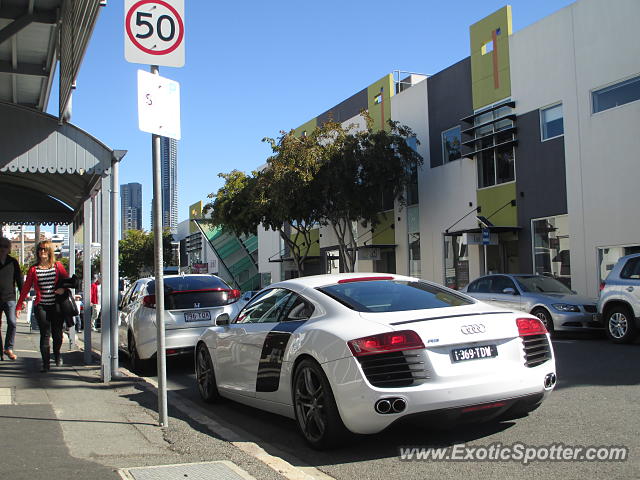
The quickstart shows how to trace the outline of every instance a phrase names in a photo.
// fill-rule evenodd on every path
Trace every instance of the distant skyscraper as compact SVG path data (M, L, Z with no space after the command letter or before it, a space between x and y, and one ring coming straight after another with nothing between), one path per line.
M140 183L130 183L126 184L120 185L121 206L121 237L124 237L124 233L128 230L142 230L142 187Z
M160 152L161 158L162 200L162 213L163 229L168 228L173 235L177 234L178 216L177 203L178 203L177 180L177 140L165 137L161 137L161 148Z

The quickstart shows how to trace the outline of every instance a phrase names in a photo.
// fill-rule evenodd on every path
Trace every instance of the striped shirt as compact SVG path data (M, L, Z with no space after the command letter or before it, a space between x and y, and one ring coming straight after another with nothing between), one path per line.
M45 305L54 305L55 303L54 282L55 284L56 271L55 266L51 268L47 269L36 268L37 279L41 294L41 299L40 304Z

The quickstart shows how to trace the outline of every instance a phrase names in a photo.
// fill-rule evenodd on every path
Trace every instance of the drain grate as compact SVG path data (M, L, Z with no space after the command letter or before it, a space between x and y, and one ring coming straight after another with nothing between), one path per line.
M220 480L256 480L250 474L243 470L233 463L228 461L211 462L171 465L144 467L139 467L121 470L125 473L128 474L126 478L130 478L134 480L209 480L213 479Z

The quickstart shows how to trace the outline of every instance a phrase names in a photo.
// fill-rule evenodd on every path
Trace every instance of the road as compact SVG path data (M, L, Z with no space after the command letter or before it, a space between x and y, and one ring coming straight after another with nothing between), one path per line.
M191 359L168 360L168 388L173 392L202 406L213 420L231 428L239 428L255 436L257 443L268 452L282 457L294 465L313 466L338 480L369 479L483 478L490 479L534 478L539 479L638 479L640 475L640 345L614 345L599 336L578 337L562 336L553 340L559 380L554 392L540 408L528 417L514 421L462 427L441 431L420 425L393 428L377 435L356 437L347 447L327 452L317 452L307 447L297 432L293 421L228 401L213 405L201 403L196 387ZM629 448L629 459L624 462L536 462L526 465L513 461L399 461L399 449L404 446L445 447L462 443L478 447L488 447L495 442L507 447L520 442L535 447L559 443L569 446L625 446Z

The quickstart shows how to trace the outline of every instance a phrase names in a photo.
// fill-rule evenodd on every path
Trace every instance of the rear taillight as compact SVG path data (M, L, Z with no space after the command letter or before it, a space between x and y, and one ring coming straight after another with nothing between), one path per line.
M532 335L546 334L547 330L544 325L539 319L535 318L517 318L516 321L520 337Z
M599 289L599 291L602 291L605 287L606 283L603 281L604 282L600 282Z
M424 344L416 332L408 330L403 331L392 332L359 338L347 342L350 349L354 356L357 357L374 354L425 348Z
M146 295L148 296L144 296L142 301L143 305L144 306L148 308L155 308L156 304L156 296L154 295Z
M229 303L232 303L238 300L241 296L241 291L238 289L233 289L229 291L229 295L228 297Z

